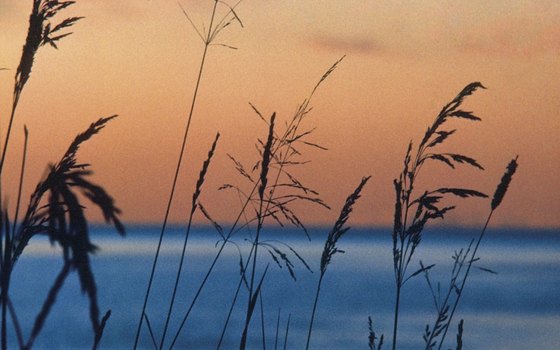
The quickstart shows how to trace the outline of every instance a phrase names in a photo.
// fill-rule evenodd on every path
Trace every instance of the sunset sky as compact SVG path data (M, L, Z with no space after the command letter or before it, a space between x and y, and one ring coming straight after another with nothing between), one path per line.
M287 121L324 73L343 54L346 58L315 94L307 128L317 128L311 139L330 150L307 149L303 158L312 161L296 172L304 183L321 193L333 211L304 205L297 208L303 221L312 224L333 224L347 195L354 189L363 175L373 176L351 220L355 224L391 225L394 198L392 180L399 174L408 141L418 142L441 108L469 83L477 80L487 87L466 98L465 109L482 118L483 122L454 122L458 130L445 149L475 157L487 170L483 172L463 167L453 171L435 163L423 169L422 186L470 187L492 194L509 160L519 154L519 167L505 200L493 220L494 225L560 227L560 145L560 1L485 1L245 0L236 8L244 28L235 23L225 29L216 42L236 47L211 46L172 215L173 222L184 222L197 175L216 132L223 136L204 188L203 201L216 218L226 221L233 219L238 202L233 194L216 190L223 182L243 184L225 153L232 153L250 169L258 157L254 146L257 137L265 138L268 128L252 111L249 101L267 116L276 111L281 122ZM58 51L44 46L38 53L30 81L24 91L15 122L15 131L4 182L15 189L21 153L24 123L30 129L29 163L25 184L26 199L50 161L56 163L76 134L100 117L115 114L120 116L80 150L79 160L92 164L96 179L114 196L126 222L158 222L162 220L197 73L203 45L175 0L83 0L61 13L54 23L68 16L86 16L71 29L75 33L60 42ZM0 5L0 67L9 68L0 72L0 115L3 140L10 110L14 75L25 39L31 0L1 0ZM489 200L457 200L458 208L446 222L456 225L480 225L489 211ZM179 0L200 29L208 26L213 0ZM9 203L15 203L15 191L7 191ZM228 8L220 6L222 16Z

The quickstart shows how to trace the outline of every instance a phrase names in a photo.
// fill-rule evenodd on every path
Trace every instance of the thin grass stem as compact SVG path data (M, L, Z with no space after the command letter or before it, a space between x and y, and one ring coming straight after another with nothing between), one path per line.
M251 202L251 198L252 198L259 185L259 182L255 182L250 192L246 197L241 209L233 223L231 228L219 248L211 264L185 314L171 344L170 348L173 348L194 306L202 292L213 270L231 236L235 233L240 220L244 214L247 207ZM288 139L289 135L293 134L297 131L302 118L306 114L310 101L318 87L334 70L344 57L342 57L336 62L331 67L323 76L317 84L310 95L298 109L297 114L288 124L283 136L277 139L283 142ZM285 162L290 152L285 152L283 156L285 161L282 161L274 183L277 184ZM292 145L290 144L288 149L292 150ZM272 191L277 187L274 184ZM251 257L252 253L251 251L248 256ZM247 262L249 264L250 257Z
M7 350L7 309L9 290L13 265L11 260L13 249L13 241L10 232L10 227L7 210L2 210L2 219L0 230L2 230L4 237L3 255L4 261L2 267L1 282L1 293L0 295L2 308L1 312L2 312L1 342L2 350Z
M274 349L277 350L278 346L279 335L280 321L281 312L281 308L279 308L278 313L276 327L275 340L275 344Z
M205 176L207 172L216 148L220 134L218 133L214 141L208 154L208 157L203 164L196 186L193 196L191 205L191 209L188 220L187 227L183 244L181 256L177 272L172 295L166 319L160 346L159 348L162 349L164 344L176 297L185 259L188 242L191 230L193 218L194 215L198 206L197 202L202 190L203 185L205 180Z
M466 271L460 287L457 291L457 295L445 327L443 331L441 339L439 343L438 350L441 350L443 344L450 325L463 292L469 274L473 263L476 261L476 254L482 239L485 233L494 212L494 209L492 209L489 214L475 246L472 252L471 258L468 263Z
M30 337L25 345L24 349L31 349L37 337L41 331L48 316L65 281L71 271L72 265L70 261L66 261L64 264L48 294L47 298L46 298L40 311L35 320Z
M241 276L240 280L237 286L232 303L228 312L224 326L217 346L217 350L219 350L220 349L224 339L226 331L234 309L235 304L236 304L243 280L243 276Z
M483 228L479 236L476 244L472 252L471 257L467 265L467 269L461 283L460 287L457 291L457 295L450 314L445 325L441 340L437 350L441 350L442 345L463 292L472 266L475 261L477 261L476 254L480 244L484 236L490 221L494 212L499 206L504 198L513 176L517 170L518 164L517 162L518 156L510 161L503 176L494 193L490 208L491 209Z
M4 141L4 145L2 151L2 155L0 159L0 178L1 178L4 165L8 147L12 128L13 122L19 99L19 94L17 94L14 98L8 126L7 131L6 137Z
M143 316L146 310L150 293L154 278L157 264L161 249L161 247L171 208L177 182L186 146L193 114L197 99L199 89L202 78L208 50L209 44L208 40L210 39L212 24L215 18L218 2L216 1L213 7L210 23L210 28L208 32L208 39L205 43L200 65L197 79L185 130L175 172L167 205L155 255L153 262L149 280L146 291L141 314L136 333L133 349L137 349L143 320Z
M265 350L266 350L266 343L265 324L264 307L263 303L262 292L259 295L260 310L261 312L260 314L261 318L261 322L262 342L262 349Z
M178 329L170 346L170 350L174 346L193 308L202 292L220 257L236 227L244 213L245 209L250 202L250 200L246 200L242 208L232 226L219 248L213 260L193 298L190 305L186 312ZM256 184L251 192L251 196L257 188Z
M401 288L397 288L396 295L396 299L394 315L393 333L393 337L392 348L394 350L396 349L397 336L398 322L399 311L400 301L400 296Z
M169 324L177 292L185 257L187 245L191 229L193 216L196 210L194 206L190 213L183 246L181 256L172 294L171 300L169 304L168 312L166 318L163 332L159 347L159 349L163 349L163 347Z
M24 143L22 159L20 174L20 182L19 180L17 199L13 223L12 232L16 232L16 227L18 219L21 202L25 170L26 162L27 151L28 141L28 129L24 125Z
M142 315L145 317L147 328L155 350L158 350L157 342L155 336L154 332L148 317L147 314Z
M291 318L291 314L289 314L287 322L285 334L284 339L284 343L283 350L287 350L288 339L289 335L290 324Z
M321 274L321 275L318 282L314 301L313 306L310 323L308 333L306 345L306 350L308 350L309 349L311 336L314 323L315 316L319 298L322 282L324 274Z
M241 350L245 349L246 340L249 326L252 316L251 302L253 298L254 284L257 265L258 249L261 230L262 230L265 218L263 213L266 213L269 203L267 203L265 208L264 194L267 187L269 166L272 155L272 148L274 140L274 128L275 114L273 114L270 121L267 142L263 150L263 158L261 164L260 186L258 190L259 194L259 209L257 215L257 228L253 245L254 249L253 251L251 277L249 287L249 298L246 316L245 324L240 344L240 348ZM249 255L248 261L251 261L251 255Z

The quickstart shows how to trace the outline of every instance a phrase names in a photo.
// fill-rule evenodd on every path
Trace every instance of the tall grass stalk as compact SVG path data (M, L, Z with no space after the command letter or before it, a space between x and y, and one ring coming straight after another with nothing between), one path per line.
M275 335L274 350L278 350L279 333L280 325L281 308L279 308L277 318Z
M187 140L196 101L205 63L209 45L210 45L210 35L215 17L218 1L215 1L212 12L210 23L210 25L204 45L204 49L199 68L198 75L191 103L191 107L188 116L185 128L175 171L167 204L156 250L148 283L146 289L144 300L138 324L133 348L136 349L138 345L143 320L151 290L153 282L155 276L155 272L168 220L175 192L176 186L186 147Z
M178 269L177 272L171 300L170 302L162 336L159 348L162 349L165 342L167 331L171 317L176 296L177 293L185 258L188 241L192 225L192 221L198 205L197 204L199 196L200 196L207 172L216 149L217 144L220 134L218 133L212 145L207 158L203 164L192 198L191 209L187 223L187 226Z
M16 227L18 220L22 194L23 190L24 179L26 163L27 155L28 138L29 134L26 126L24 126L24 142L23 149L22 158L19 181L17 198L13 224L12 228L12 232L16 232Z
M310 95L300 104L291 120L287 123L285 131L279 135L275 135L276 145L271 152L271 157L275 164L276 175L269 185L272 189L268 196L270 198L279 184L280 175L288 176L290 184L284 186L305 192L304 195L291 196L288 201L281 203L274 203L269 198L264 213L270 217L270 205L274 204L284 215L292 215L286 218L297 227L305 229L297 217L285 205L297 199L308 201L327 207L320 199L308 195L317 193L304 186L292 175L287 172L285 168L287 164L293 165L300 164L289 159L301 153L294 148L296 144L322 149L326 148L305 140L306 136L310 135L312 131L300 131L302 127L302 122L311 110L310 104L315 93L319 87L332 73L344 58L343 56L333 64L323 75L314 87ZM223 235L223 240L217 251L190 304L173 339L170 348L174 346L194 307L225 248L230 241L233 235L239 231L239 224L253 200L253 197L259 188L260 182L254 181L244 168L237 162L236 167L244 178L248 178L251 183L251 187L242 203L241 208L227 233ZM259 117L268 124L262 115L255 107L251 105ZM223 185L222 189L237 187L230 185ZM252 250L249 255L253 254Z
M245 323L240 343L240 349L245 349L248 329L256 303L256 294L253 293L254 291L255 276L257 267L257 260L260 234L263 226L265 217L264 213L265 205L264 196L268 181L268 175L274 138L274 124L276 115L274 113L270 119L268 136L263 151L261 165L260 184L258 190L259 201L258 205L259 207L257 215L257 226L255 238L253 242L253 248L252 266L249 284L249 298L247 308ZM251 261L251 256L249 256L248 261Z
M465 164L482 170L483 168L475 159L461 154L436 152L435 147L445 142L456 130L443 128L450 119L464 119L474 121L481 120L470 112L460 109L464 98L470 95L479 88L485 88L478 81L468 85L450 102L443 107L433 123L427 130L418 146L414 156L412 151L413 145L410 141L405 157L403 170L398 179L393 180L396 195L394 221L392 236L393 242L393 258L396 290L393 325L392 350L397 349L398 324L400 309L401 292L404 285L409 279L414 277L432 267L433 265L408 274L408 268L414 254L421 241L423 229L428 222L438 218L443 219L446 213L454 209L455 206L439 207L440 200L446 196L450 195L462 198L471 197L487 197L483 193L469 189L444 187L433 190L427 190L414 198L415 183L425 163L433 160L440 162L454 169L457 164Z
M239 20L237 15L235 14L234 7L231 7L226 16L225 16L215 24L217 8L220 2L216 0L213 6L208 30L203 37L190 18L185 10L183 9L184 14L202 40L204 45L204 49L202 54L195 86L181 145L169 196L162 225L149 279L146 289L142 310L139 319L133 349L137 348L144 318L153 282L156 268L160 253L163 239L167 225L176 187L177 182L185 152L191 123L203 75L206 60L209 48L211 46L218 35L226 26L230 24L231 20L227 20L232 13L235 19Z
M441 350L444 341L448 330L464 290L472 266L478 259L476 255L480 244L485 234L494 212L499 206L504 198L512 178L516 171L518 166L517 160L517 156L509 163L504 174L503 175L501 180L497 187L492 200L490 211L482 230L477 240L469 260L468 259L467 268L460 285L456 290L456 296L444 329L438 348L438 350ZM462 322L460 328L460 333L462 333Z
M82 292L87 295L89 302L90 319L95 339L94 346L99 343L107 317L100 321L96 284L89 260L89 256L97 248L90 242L88 223L84 213L85 208L78 198L79 193L101 209L106 221L112 222L120 233L125 234L118 217L120 210L114 206L114 200L98 185L92 183L87 179L91 172L86 164L77 164L76 155L80 145L99 132L112 117L103 118L92 124L87 130L76 137L60 161L52 166L44 179L40 181L32 195L24 217L21 222L10 223L7 208L2 207L2 215L0 219L0 232L1 242L0 251L1 285L2 291L0 295L2 306L2 347L7 349L6 314L8 309L13 309L9 300L9 289L13 268L32 238L40 234L46 234L52 242L60 245L63 252L63 268L53 284L36 318L30 335L27 341L23 341L21 330L16 330L20 348L30 349L42 329L63 284L71 271L77 272ZM21 189L25 166L25 157L23 157L20 184ZM17 319L14 311L10 311L15 323Z
M232 303L229 310L223 327L222 330L218 344L216 348L218 350L221 348L229 323L232 313L233 315L234 305L236 304L243 281L244 280L243 271L241 271L242 275L239 281L235 291Z
M7 350L7 312L8 296L11 279L11 276L13 268L13 263L11 253L13 250L13 238L10 229L10 224L8 220L8 212L0 205L0 212L2 216L0 222L0 231L2 235L0 237L0 251L2 255L1 274L0 278L1 286L0 303L1 301L1 319L2 323L1 328L1 344L2 350Z
M283 350L287 350L288 348L288 343L290 326L291 318L291 312L288 316L285 333L284 337L284 341Z
M337 245L342 236L346 234L350 228L346 226L346 223L349 218L355 203L360 198L362 189L370 178L369 176L363 178L358 186L353 193L348 196L339 216L332 229L329 233L326 240L322 254L320 266L320 275L316 290L308 333L306 345L306 350L309 349L311 337L318 301L323 279L333 256L337 253L344 253L344 251L339 249Z
M207 282L221 256L222 253L229 241L232 235L235 231L235 228L241 218L242 215L245 208L249 203L249 201L246 201L241 211L238 215L231 228L227 235L225 235L222 243L219 247L217 252L214 257L202 281L199 285L197 290L186 311L171 343L170 348L171 350L173 348L181 333L198 299L202 293Z
M262 343L262 350L266 350L266 342L265 323L265 315L263 299L262 295L263 295L262 291L259 295L260 313L261 323Z
M5 273L7 278L2 280L2 291L1 295L2 307L2 328L1 332L2 338L1 344L3 349L7 346L7 342L6 323L7 325L6 315L7 311L10 311L15 327L18 341L20 348L24 347L22 335L14 308L9 299L9 287L11 276L11 271L12 267L10 261L5 261L0 263L2 274L3 279ZM24 179L27 154L28 136L28 131L26 127L24 127L24 141L22 158L19 181L17 199L15 213L15 217L11 229L12 235L15 232L18 218L21 201ZM5 257L10 257L13 246L4 243L4 247L0 247L0 252L3 252ZM0 231L4 233L6 239L5 243L7 243L10 232L9 224L6 224L5 228L0 227ZM3 221L9 223L7 212ZM13 236L8 240L13 242ZM1 197L1 190L0 192L0 199Z
M284 170L285 165L290 164L289 159L292 156L301 154L294 147L295 142L300 141L309 146L325 149L321 146L302 140L305 136L309 135L312 131L298 133L300 123L309 111L309 103L317 89L328 77L345 57L343 56L330 67L324 74L315 86L310 95L299 107L294 117L281 138L276 137L277 142L276 151L271 151L271 155L267 155L266 149L268 145L268 141L274 141L274 133L272 121L269 123L270 129L269 134L269 138L263 148L263 160L261 163L261 169L257 216L257 231L253 245L254 249L251 250L248 260L252 259L253 263L249 288L249 302L247 306L247 312L245 324L240 344L240 350L245 348L248 329L252 313L252 308L251 301L254 297L253 292L254 276L256 269L260 232L265 219L268 215L276 219L276 217L271 211L271 207L282 212L285 216L287 211L291 216L287 216L288 220L292 221L297 226L302 227L307 234L307 232L299 219L290 211L284 206L291 201L299 199L308 200L330 209L326 204L316 197L307 197L308 193L318 194L315 192L305 187L291 175ZM294 195L279 196L275 201L275 193L279 186L280 176L285 173L288 175L289 180L293 182L293 186L299 190L303 190L306 196ZM276 175L269 190L268 198L264 212L262 209L264 191L267 189L268 176L268 169L265 169L265 165L268 165L265 159L270 156L278 162ZM283 154L281 151L282 147L288 148ZM263 120L262 115L255 108L255 110ZM281 157L275 156L277 153Z
M100 208L106 221L112 222L119 233L124 234L124 229L118 217L121 211L114 205L114 199L100 186L89 181L91 171L88 164L77 164L76 154L81 144L85 142L98 132L114 117L102 118L76 137L58 164L50 165L45 178L40 181L32 194L24 218L19 223L19 215L27 155L28 131L24 128L24 141L22 161L14 219L11 224L7 208L0 199L0 282L1 323L1 348L6 349L8 345L7 332L7 311L11 314L20 348L25 349L30 348L39 334L61 288L70 271L76 271L82 291L89 298L89 311L94 337L94 349L99 343L110 312L100 322L97 289L89 258L96 248L90 241L88 222L79 196L84 197ZM63 269L56 279L39 312L28 340L24 340L14 307L10 301L9 294L13 268L31 239L40 234L47 235L53 244L61 245L63 253ZM6 159L17 109L24 89L31 76L35 57L40 48L47 44L57 49L59 41L73 33L65 31L83 17L69 17L56 24L52 21L61 11L75 3L74 1L33 0L26 39L15 75L11 110L0 158L0 198L2 190L1 179Z
M33 0L32 10L29 19L29 25L25 43L23 47L22 54L14 79L13 97L10 116L2 150L2 154L0 160L0 178L3 171L12 129L13 123L18 105L24 88L30 77L35 57L40 47L48 44L56 49L59 41L63 38L72 34L71 32L61 34L61 30L69 28L83 17L70 17L53 26L50 20L54 17L62 10L72 5L76 1L63 1Z
M32 329L31 334L24 347L24 349L31 349L36 339L44 325L47 317L51 310L61 289L62 289L64 283L71 271L71 263L68 261L63 264L63 265L52 286L35 321Z

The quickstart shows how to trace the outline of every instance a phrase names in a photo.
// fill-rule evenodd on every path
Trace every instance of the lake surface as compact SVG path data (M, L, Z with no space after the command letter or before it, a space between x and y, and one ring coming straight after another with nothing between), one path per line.
M560 349L560 230L494 229L490 228L479 250L480 265L499 273L495 274L473 269L444 348L454 348L457 320L465 319L464 349ZM313 349L367 349L368 316L372 317L376 332L385 334L385 348L389 348L392 329L395 287L392 265L390 229L351 229L338 244L347 253L335 255L324 279L315 322L312 343ZM132 346L159 233L159 227L130 227L125 239L104 228L93 229L92 239L101 249L92 261L97 282L101 311L112 309L100 349L126 349ZM310 272L287 250L295 268L297 281L292 280L285 266L281 270L264 250L258 250L261 268L271 263L263 287L264 330L267 349L274 349L277 321L280 317L279 349L283 348L287 321L290 316L287 349L304 349L323 245L328 229L311 229L311 242L300 232L273 230L263 232L264 239L281 240L289 244L306 259L314 273ZM176 348L215 349L239 280L239 252L233 244L226 248L178 339ZM30 331L35 317L60 267L60 252L44 240L34 240L15 267L11 288L11 296L26 336ZM56 349L91 349L92 340L87 298L81 294L76 273L68 278L35 348ZM424 349L422 337L426 324L433 324L436 315L432 298L424 276L410 279L403 290L399 332L399 349ZM172 338L196 290L216 252L217 234L207 228L197 228L192 232L173 319L169 329ZM183 229L175 227L166 234L147 313L156 338L161 336L182 245ZM436 264L430 275L435 283L440 280L444 287L449 280L453 252L467 246L471 239L479 234L476 230L439 228L426 231L413 267L418 266L418 258L426 264ZM221 349L236 349L241 334L248 292L242 289ZM262 349L261 311L258 307L249 334L251 348ZM141 348L154 349L148 330L144 329L141 339ZM243 252L247 253L248 243L240 236L236 240Z

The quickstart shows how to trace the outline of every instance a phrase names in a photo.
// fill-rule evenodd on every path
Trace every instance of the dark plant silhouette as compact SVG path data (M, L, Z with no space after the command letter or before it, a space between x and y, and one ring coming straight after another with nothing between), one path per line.
M425 349L428 350L435 348L437 344L438 349L442 348L446 335L464 290L471 269L479 259L477 256L478 249L485 234L494 212L500 205L506 193L513 176L518 166L517 157L509 163L503 176L494 193L490 206L490 211L484 226L479 235L476 241L473 239L466 250L462 250L455 254L453 258L454 262L451 279L443 301L438 301L439 297L433 287L426 268L421 265L432 294L437 313L436 320L431 328L428 324L424 336L426 345ZM495 273L495 272L487 268L475 266L486 272ZM459 331L462 339L462 321L459 326Z
M338 253L343 253L345 252L337 247L338 242L348 231L351 228L345 225L350 217L350 215L357 200L360 198L362 189L370 178L371 177L364 177L356 189L348 196L339 216L332 229L328 234L321 257L320 268L320 274L317 286L316 291L307 338L306 349L309 349L314 320L323 279L333 256Z
M48 174L37 186L31 197L26 213L15 234L7 230L3 233L7 242L3 250L4 258L9 257L5 266L7 270L3 275L9 277L15 263L31 239L37 235L47 235L53 244L57 244L62 248L63 266L48 295L36 320L30 337L25 346L27 348L31 347L43 326L46 319L66 278L72 270L77 272L82 290L88 297L90 304L90 318L94 334L100 338L104 323L100 319L97 298L97 289L90 263L90 254L95 253L96 247L91 242L89 235L89 225L84 212L85 206L79 201L79 192L102 211L106 221L112 223L120 234L124 236L125 230L118 217L120 210L115 206L112 197L100 186L91 182L88 178L91 174L87 164L77 163L76 154L81 144L99 132L113 117L103 118L92 124L85 132L78 135L60 161L55 165L51 165Z
M47 44L58 49L57 43L63 38L69 36L71 32L62 33L83 17L70 17L63 20L54 26L51 21L59 12L75 3L75 1L43 0L33 0L33 5L29 20L29 26L26 41L23 47L22 54L15 76L12 107L11 113L0 160L0 176L3 169L11 133L13 122L18 104L23 90L31 75L34 60L39 48Z
M191 230L193 218L197 208L199 207L198 202L202 189L212 158L214 155L220 134L218 133L212 145L207 158L203 165L199 175L193 195L191 205L191 209L187 223L187 225L184 242L181 254L181 258L179 263L179 267L177 271L176 278L170 303L160 344L159 348L163 348L167 331L171 317L175 300L177 293L181 275L185 257L189 237ZM201 211L205 212L203 207Z
M259 220L263 226L266 218L281 226L290 224L307 234L307 229L291 207L296 202L303 201L329 208L320 198L317 192L303 184L292 172L293 168L305 164L306 160L301 160L301 147L310 147L324 150L325 148L308 140L314 129L305 130L304 122L311 109L310 102L317 89L335 69L342 58L329 68L314 87L309 97L302 102L291 119L286 123L281 133L267 121L255 106L251 106L259 118L267 124L269 132L265 141L259 139L256 145L261 159L249 170L232 155L228 155L243 180L248 182L249 190L243 190L241 186L226 183L219 189L234 191L239 197L242 205L230 229L225 232L219 224L213 219L206 209L201 211L216 229L220 236L222 242L211 264L187 310L171 344L174 346L185 324L226 246L233 243L232 238L242 230L248 230L251 234L251 225L256 224L258 230ZM262 240L259 235L258 247L265 249L276 265L285 267L291 275L295 279L294 266L285 248L309 270L309 267L303 258L291 247L281 242L270 240ZM241 275L218 347L219 347L241 288L244 282L250 295L248 307L259 299L255 293L256 275L253 280L253 292L250 291L251 268L255 258L256 237L250 234L251 247L248 258L240 263ZM270 150L264 152L270 139ZM255 308L245 315L250 315L249 322ZM260 210L261 195L262 194L262 211ZM264 171L263 164L268 168Z
M185 125L166 208L137 326L133 348L137 349L144 324L154 348L163 349L169 334L174 335L169 347L174 347L224 248L231 244L239 254L239 278L217 347L221 347L232 313L240 295L247 292L242 332L239 338L239 349L248 347L252 319L260 312L261 347L265 350L267 342L265 318L268 296L265 292L270 265L285 269L295 281L297 263L312 271L305 259L291 246L278 239L267 239L265 227L270 224L296 227L310 238L307 229L294 208L295 203L304 202L330 209L315 190L302 183L293 169L305 164L302 149L309 147L322 150L327 149L309 140L314 130L306 127L304 121L311 110L310 102L318 88L336 68L344 56L328 69L290 119L283 124L274 112L268 119L251 103L252 109L267 126L266 138L257 140L258 159L252 167L246 167L233 155L227 154L242 179L242 184L225 183L219 190L230 191L240 199L241 207L231 227L227 231L210 215L211 211L201 204L202 191L219 139L218 133L199 172L186 220L185 236L162 332L157 334L147 309L156 269L188 142L188 137L210 47L215 46L236 49L217 40L223 30L234 23L244 26L235 10L241 1L232 6L223 1L214 0L208 28L198 28L185 9L180 7L186 19L201 40L204 48L198 69L196 82ZM67 31L83 17L70 17L58 20L61 12L76 2L60 0L33 0L26 39L15 75L11 109L0 155L0 345L2 350L9 348L8 329L11 321L19 348L30 349L35 345L68 277L76 273L82 293L87 297L94 349L99 346L112 310L101 313L91 259L97 249L90 236L90 223L86 215L86 204L98 208L106 221L121 235L126 234L115 201L102 186L92 181L90 165L76 160L79 148L102 130L116 115L99 119L76 137L58 162L49 165L45 174L32 193L27 207L21 207L28 148L29 132L25 126L16 203L13 216L3 196L6 189L1 187L14 121L20 100L32 74L35 58L41 47L48 45L56 49L63 38L73 33ZM447 128L451 119L479 121L478 117L462 108L464 99L484 86L476 81L468 85L441 110L416 147L410 142L404 159L403 170L394 181L395 199L392 251L396 290L392 340L392 349L397 349L401 293L405 284L413 277L423 274L431 291L437 313L436 319L424 332L425 349L441 349L473 267L492 273L488 268L478 266L478 250L494 212L500 206L517 167L517 157L510 162L490 202L490 211L482 231L466 248L455 253L451 280L443 300L432 284L430 273L434 265L423 265L411 273L410 265L423 237L424 228L435 219L442 219L456 207L441 205L445 197L488 197L483 193L472 189L444 187L419 191L416 183L425 164L436 161L452 168L463 165L484 169L475 159L460 153L446 153L438 150L457 130ZM38 236L45 236L61 250L62 267L54 279L36 316L28 337L24 336L10 292L15 267L31 240ZM194 218L197 211L210 222L219 235L216 254L188 307L175 333L169 333L187 252L188 243ZM339 241L349 230L347 223L354 207L370 177L364 177L347 199L334 226L328 233L321 257L319 274L305 348L309 349L319 299L324 277L334 255L344 252L339 248ZM374 332L372 319L368 318L368 345L370 350L381 350L385 339ZM464 323L462 319L457 327L456 350L463 349ZM274 348L280 347L281 314L278 310ZM285 328L283 348L287 350L292 313L288 315ZM243 244L236 240L244 232ZM225 15L219 16L219 9L224 9Z
M59 245L62 249L63 265L48 294L36 318L30 335L27 341L20 343L20 347L31 348L44 325L47 318L66 279L73 270L77 272L82 290L88 297L90 306L90 318L94 335L98 344L108 317L100 320L95 279L90 263L90 255L96 251L96 247L91 242L89 235L89 226L84 210L85 206L80 201L78 192L101 210L107 222L112 223L120 234L124 235L125 231L118 217L120 210L115 206L112 197L100 186L91 182L88 178L91 174L87 164L77 163L76 154L81 144L97 133L113 117L103 118L94 123L83 133L79 134L58 163L50 166L50 170L43 180L39 182L31 196L30 202L21 223L11 223L6 209L3 209L2 222L0 230L3 241L0 253L2 257L1 271L2 277L1 285L2 317L2 344L7 347L6 316L9 306L9 289L13 269L31 239L38 235L47 235L52 243Z
M394 180L394 184L396 196L393 233L393 258L396 288L396 297L394 317L392 350L397 349L397 342L398 322L402 287L411 278L429 269L434 266L423 267L409 275L407 274L409 265L415 252L421 241L423 230L427 223L435 219L442 218L450 211L454 209L454 206L440 207L439 202L445 196L450 195L462 198L473 197L487 197L483 193L469 189L444 187L433 190L427 190L415 197L415 183L423 166L428 162L433 160L442 162L452 168L459 164L465 164L480 169L484 169L475 159L461 154L437 152L436 147L444 142L455 133L455 129L445 129L446 123L451 119L464 119L474 121L481 120L470 112L460 109L463 100L479 88L484 88L481 83L475 82L468 85L450 102L443 107L433 123L426 131L414 154L412 141L408 147L404 161L404 168L398 179Z
M369 350L382 350L383 343L384 341L384 336L383 334L378 338L373 328L373 322L371 318L372 317L368 317L368 327L369 331L368 340L368 344ZM376 340L378 340L377 346L376 344Z
M183 160L187 144L190 127L194 112L208 52L210 46L217 45L233 48L227 45L221 44L216 42L218 35L228 26L236 22L243 26L241 21L235 10L240 1L235 6L230 6L226 3L222 1L215 1L210 19L210 23L206 32L200 31L193 22L186 11L181 7L183 13L202 41L204 46L204 50L201 59L196 84L186 122L184 132L169 196L160 233L155 255L153 261L149 279L147 285L143 304L139 319L133 347L135 350L138 346L143 323L146 315L146 311L158 261L164 236L168 221L175 193L176 186ZM227 7L227 13L220 19L217 15L217 11L219 3ZM161 342L162 347L166 336L163 334ZM167 324L164 331L165 334L167 330Z
M5 205L1 209L0 239L1 307L1 345L3 350L8 347L7 330L7 314L10 313L15 330L19 347L25 349L31 348L40 333L62 287L66 279L72 271L76 271L84 294L88 295L90 316L94 337L94 349L98 345L110 313L108 311L100 321L96 284L90 262L90 254L95 253L96 247L90 242L88 221L84 211L85 207L79 197L83 196L93 204L100 208L106 221L112 223L120 234L124 235L124 228L119 219L120 210L115 206L113 198L100 186L90 181L88 177L92 174L88 164L77 163L76 155L80 145L88 140L102 129L112 117L98 119L84 132L77 136L59 162L50 166L46 176L40 181L32 194L24 216L19 223L19 217L27 154L28 129L24 128L24 141L22 161L14 219L11 220ZM62 247L63 267L55 279L34 322L29 338L25 341L15 310L9 296L9 290L13 269L31 239L38 235L47 235L52 243ZM53 25L52 21L61 11L75 3L74 1L34 0L29 20L28 32L18 67L16 71L11 112L0 158L0 177L3 173L13 123L18 105L24 89L31 76L35 56L40 48L47 44L55 48L61 39L71 34L65 31L83 17L69 17Z

